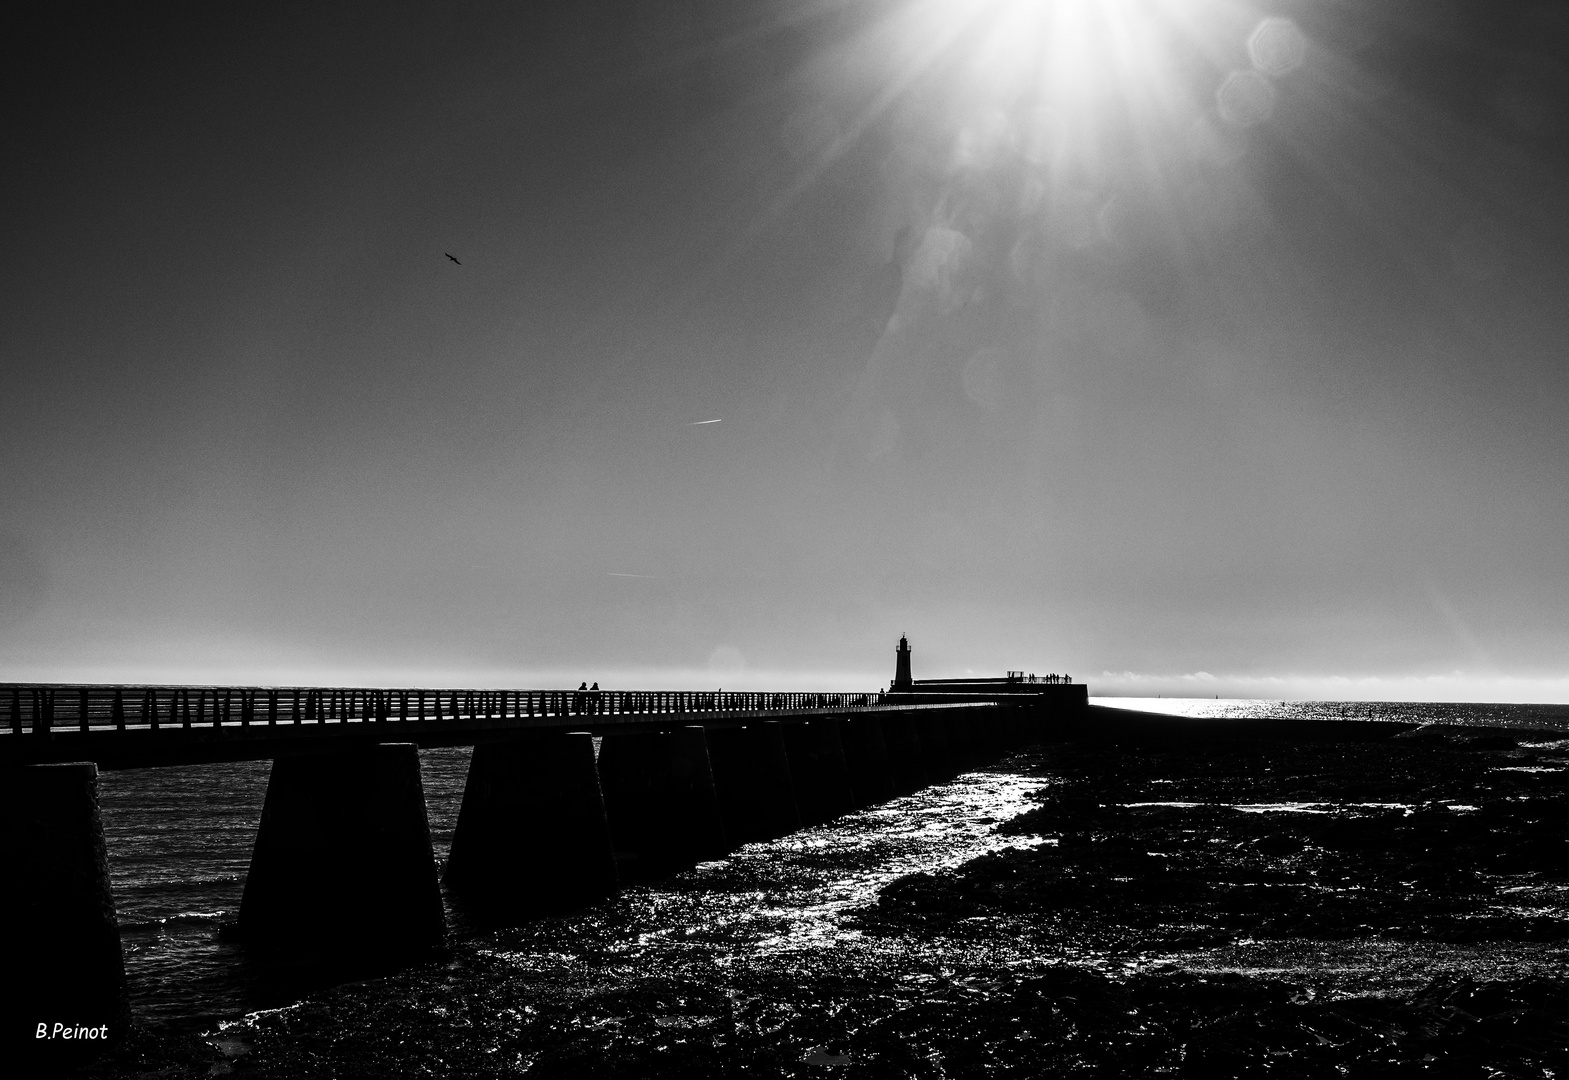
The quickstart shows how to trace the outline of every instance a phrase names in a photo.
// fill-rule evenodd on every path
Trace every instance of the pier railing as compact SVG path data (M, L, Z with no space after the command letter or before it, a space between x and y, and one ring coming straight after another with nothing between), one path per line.
M471 721L546 718L654 717L722 713L854 709L885 704L883 693L843 693L593 690L472 689L332 687L260 687L0 684L0 705L9 717L0 735L46 734L55 730L79 731L241 728L412 721Z

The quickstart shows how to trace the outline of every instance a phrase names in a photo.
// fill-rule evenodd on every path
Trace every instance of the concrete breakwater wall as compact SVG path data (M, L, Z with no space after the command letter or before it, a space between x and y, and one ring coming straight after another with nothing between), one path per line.
M1082 701L989 702L777 719L766 714L707 723L531 730L475 746L444 879L451 900L481 921L500 924L589 904L626 884L655 879L755 840L769 839L952 777L1028 742L1060 737L1082 713ZM255 956L286 964L333 962L349 972L391 968L440 951L446 934L441 885L424 803L417 747L412 743L371 743L351 747L309 748L275 757L235 930ZM92 762L15 766L5 771L0 857L16 875L4 901L13 965L5 990L5 1044L53 1059L93 1049L41 1043L33 1037L39 1023L106 1028L110 1041L124 1033L129 1013Z

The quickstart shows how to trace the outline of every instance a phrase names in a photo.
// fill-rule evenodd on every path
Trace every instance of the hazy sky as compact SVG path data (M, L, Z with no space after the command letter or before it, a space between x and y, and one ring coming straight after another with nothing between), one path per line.
M891 677L896 637L911 636L917 677L1065 670L1097 692L1569 700L1569 5L1487 0L597 0L583 3L125 6L106 23L94 7L14 35L8 78L0 364L0 679L268 681L869 688Z

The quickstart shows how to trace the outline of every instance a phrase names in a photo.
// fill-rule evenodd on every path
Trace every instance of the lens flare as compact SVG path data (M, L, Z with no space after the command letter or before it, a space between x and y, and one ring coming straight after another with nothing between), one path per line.
M1267 204L1252 188L1251 153L1265 124L1280 130L1281 91L1310 60L1310 42L1293 20L1266 16L1254 0L893 0L852 37L841 39L844 74L833 83L842 103L859 102L859 113L843 109L839 132L888 134L881 174L889 192L878 228L911 236L897 260L898 294L846 406L844 458L902 460L991 444L965 433L1007 424L1067 385L1104 388L1159 363L1176 299L1201 311L1226 311L1247 302L1233 285L1219 286L1252 251L1247 235L1269 227ZM946 412L951 396L968 402L961 415Z
M1276 17L1264 20L1248 39L1248 52L1254 66L1265 75L1278 78L1300 67L1303 63L1306 52L1306 40L1295 24L1288 19Z
M1252 69L1232 72L1217 92L1217 105L1221 117L1227 121L1242 127L1252 126L1269 119L1275 109L1276 91L1269 79Z

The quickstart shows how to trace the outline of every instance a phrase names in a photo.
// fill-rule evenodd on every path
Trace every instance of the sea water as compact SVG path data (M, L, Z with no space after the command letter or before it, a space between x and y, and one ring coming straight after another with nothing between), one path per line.
M219 930L237 914L271 764L266 761L103 772L100 779L101 802L133 1011L139 1022L200 1030L250 1009L281 1004L278 987L249 965L242 947L226 940ZM739 861L786 861L804 868L795 888L765 896L727 890L702 904L707 916L757 948L818 947L852 931L843 926L846 913L874 899L878 889L900 875L952 866L1010 843L1027 842L997 835L995 825L1027 809L1042 780L1010 773L1005 764L771 843L749 845L730 858ZM1569 706L1478 704L1306 702L1104 698L1093 703L1189 716L1314 718L1426 723L1503 725L1569 730ZM470 754L468 747L421 751L426 804L437 858L444 860L455 823ZM665 928L657 914L640 920L640 933L682 933L692 913L682 904L671 907Z

